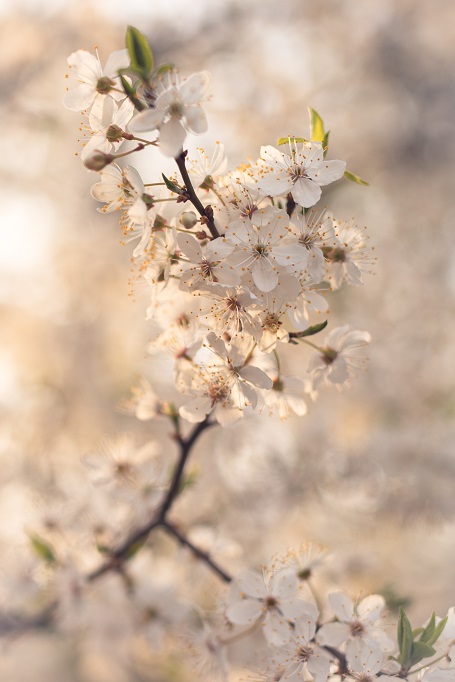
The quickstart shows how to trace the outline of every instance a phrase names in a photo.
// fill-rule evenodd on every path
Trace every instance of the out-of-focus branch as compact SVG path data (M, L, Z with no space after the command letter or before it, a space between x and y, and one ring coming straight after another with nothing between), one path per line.
M224 582L232 582L232 577L219 567L209 554L196 546L186 537L171 523L167 521L163 521L161 525L168 533L176 538L181 545L187 547L197 557L209 566Z

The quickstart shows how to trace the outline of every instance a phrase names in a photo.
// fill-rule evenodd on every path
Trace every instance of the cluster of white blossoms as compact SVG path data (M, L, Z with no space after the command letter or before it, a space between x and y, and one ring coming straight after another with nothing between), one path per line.
M203 107L211 77L203 71L184 78L169 64L155 69L150 49L142 33L130 27L127 32L127 49L111 54L103 70L99 58L81 49L69 57L69 85L64 104L87 117L83 127L89 137L80 156L88 169L100 173L91 190L101 213L120 211L124 242L132 242L138 278L146 285L149 296L147 315L159 329L147 350L173 357L175 385L184 398L178 408L158 398L144 378L130 406L142 421L163 414L171 419L180 456L173 470L158 443L137 448L127 437L84 459L97 489L104 492L107 505L98 510L92 536L104 562L85 571L70 564L68 548L59 555L44 529L32 537L33 547L56 573L54 600L48 613L59 613L61 622L81 622L86 631L93 613L105 613L111 627L111 610L90 605L94 586L107 574L119 582L118 590L106 590L120 600L111 605L129 626L119 634L126 638L145 622L156 646L167 632L181 628L186 618L194 624L194 612L168 587L163 591L153 584L151 567L136 575L136 553L147 556L146 540L157 527L176 539L229 586L217 619L196 607L203 626L192 644L206 673L197 679L228 679L232 643L252 635L259 650L252 649L247 666L256 668L256 681L269 682L291 679L340 682L387 682L398 679L443 682L455 680L455 613L453 607L443 619L432 616L422 627L413 630L403 610L393 639L390 618L382 621L386 600L373 594L354 603L343 591L330 591L326 600L316 593L311 579L323 557L305 552L286 557L260 572L245 569L233 577L217 565L209 551L197 546L168 517L173 503L184 488L184 467L194 444L202 431L215 423L230 427L249 410L276 412L281 417L306 414L306 402L323 382L342 387L364 363L369 334L342 326L331 330L321 345L314 343L327 324L327 295L344 285L361 285L375 258L364 231L351 220L345 222L317 205L325 187L345 177L364 184L342 161L327 159L328 135L318 114L310 109L310 139L289 136L273 146L262 146L257 161L228 172L224 146L218 142L210 155L200 148L192 158L185 149L186 135L206 132L207 120ZM143 179L133 165L118 166L117 160L149 147L177 161L175 176ZM279 350L300 343L311 346L307 374L297 376L284 374ZM114 508L131 532L120 534ZM188 435L182 435L180 419L194 424Z
M335 218L326 208L315 208L324 187L344 177L346 162L326 159L327 146L321 120L313 110L312 140L292 137L279 141L279 147L262 146L258 161L228 173L223 144L218 143L210 156L201 148L193 160L183 148L188 133L204 133L208 123L202 107L210 80L206 71L182 79L176 69L166 66L152 71L151 56L137 34L130 34L137 42L129 49L112 54L103 70L98 58L81 49L69 57L70 77L65 105L86 115L90 137L81 155L87 168L99 171L99 180L93 185L92 196L102 204L101 212L120 211L125 243L132 241L138 276L150 289L150 303L146 316L157 321L163 331L150 344L149 351L171 353L175 360L175 385L186 398L179 415L191 423L201 422L210 415L223 426L231 425L251 409L275 411L281 416L306 413L306 398L324 381L341 387L365 361L364 351L371 338L367 332L351 331L347 325L331 331L322 346L307 339L326 327L320 320L328 311L327 293L345 284L360 285L374 260L364 229ZM177 160L178 174L145 182L133 166L119 167L115 160L149 146L157 147L160 152ZM283 345L300 341L313 347L316 352L310 359L306 376L288 376L282 372L278 352ZM136 138L136 134L152 133L153 139ZM125 151L117 151L124 140L130 147Z
M261 629L269 653L258 662L259 674L253 679L274 682L290 679L323 682L339 680L366 682L406 679L418 670L421 674L416 679L426 682L443 682L455 679L455 612L452 607L444 619L433 616L422 627L412 631L405 613L401 610L396 634L384 618L385 600L381 595L373 594L355 602L343 591L330 591L325 604L308 589L309 581L314 575L314 569L306 560L309 552L303 552L304 565L290 566L288 562L282 567L264 568L261 573L247 570L240 573L232 583L227 601L226 618L231 624L246 627L248 633ZM416 666L425 657L434 658L434 663ZM330 618L326 620L326 611L330 612ZM310 596L305 595L305 587Z

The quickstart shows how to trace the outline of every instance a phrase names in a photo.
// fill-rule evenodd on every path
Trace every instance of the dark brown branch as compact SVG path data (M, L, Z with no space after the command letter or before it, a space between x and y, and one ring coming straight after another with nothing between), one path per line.
M121 564L131 555L135 553L135 549L143 543L154 529L165 523L167 514L180 490L185 466L193 446L201 434L208 428L213 425L206 416L205 420L196 425L189 435L185 439L178 433L177 438L180 449L180 455L167 493L162 503L151 519L143 526L135 531L117 548L111 552L105 563L86 577L92 582L107 572L118 569Z
M213 212L211 207L204 207L196 194L186 168L185 159L188 152L184 151L175 159L181 175L189 198L191 202L203 219L213 238L216 238L220 236L213 219Z
M169 534L174 536L182 546L185 546L192 551L193 554L205 563L224 581L228 583L232 581L231 576L218 566L210 556L209 553L202 550L196 546L187 538L171 523L167 521L163 521L161 525Z

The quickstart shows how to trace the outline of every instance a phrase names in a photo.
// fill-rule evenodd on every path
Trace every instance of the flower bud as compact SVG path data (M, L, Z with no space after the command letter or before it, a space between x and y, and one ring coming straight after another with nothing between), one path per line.
M192 211L185 211L181 216L180 221L184 228L189 230L193 228L196 224L198 222L198 218L196 214Z
M106 167L108 165L112 163L114 159L113 155L105 153L100 150L94 150L83 162L86 168L90 170L99 171Z

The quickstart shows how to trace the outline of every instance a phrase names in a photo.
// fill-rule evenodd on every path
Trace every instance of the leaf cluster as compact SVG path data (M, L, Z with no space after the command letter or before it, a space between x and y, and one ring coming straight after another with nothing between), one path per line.
M429 658L435 655L436 651L433 646L442 633L447 622L447 616L436 624L436 617L434 612L425 628L420 627L413 630L409 620L403 608L400 608L399 617L397 627L397 638L399 650L399 655L395 660L401 665L404 670L408 671L410 667L420 662L425 658Z

